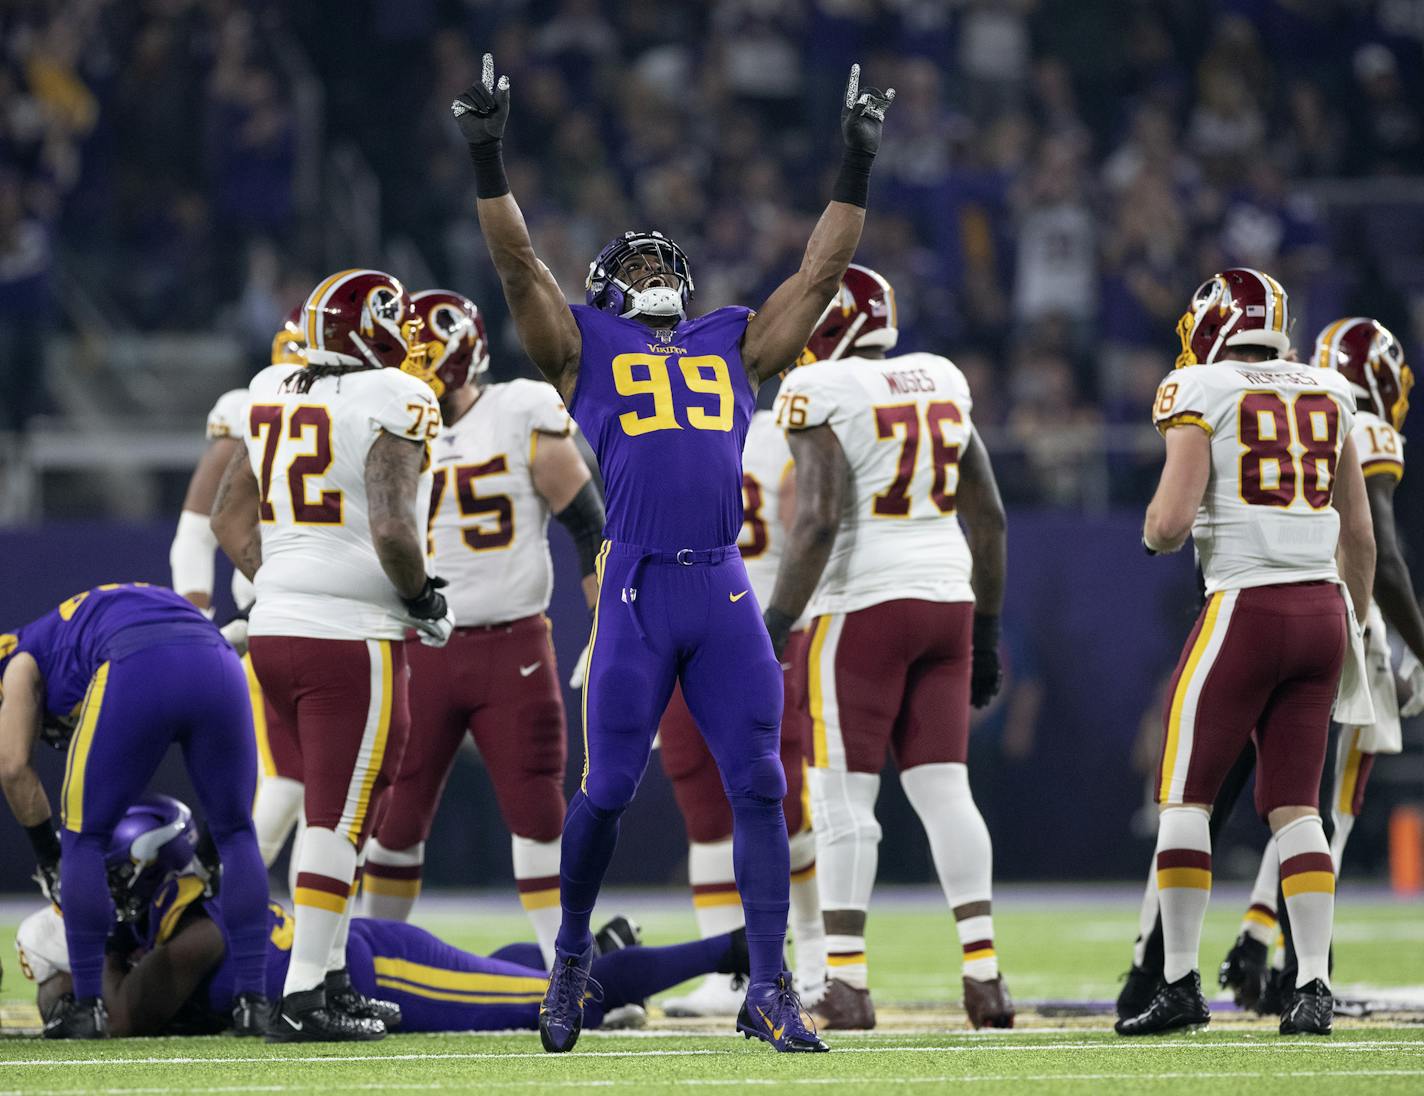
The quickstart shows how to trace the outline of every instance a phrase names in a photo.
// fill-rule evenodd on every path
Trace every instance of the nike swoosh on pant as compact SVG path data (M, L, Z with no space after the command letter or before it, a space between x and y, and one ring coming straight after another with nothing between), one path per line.
M526 666L520 665L519 670L521 677L528 677L542 665L542 661Z
M750 591L744 590L736 594L729 594L729 598L730 602L735 603L745 596Z

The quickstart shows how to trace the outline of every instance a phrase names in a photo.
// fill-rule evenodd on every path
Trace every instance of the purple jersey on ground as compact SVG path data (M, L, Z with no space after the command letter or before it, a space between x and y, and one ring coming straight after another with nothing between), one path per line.
M570 411L597 454L605 485L606 537L615 542L666 551L715 548L736 543L742 524L742 451L756 396L741 359L740 344L752 311L742 307L726 307L662 331L577 304L571 308L582 336L582 354Z
M136 583L103 585L71 597L54 610L24 626L11 636L0 636L0 676L12 655L25 651L34 657L45 682L45 710L52 719L70 717L82 700L96 670L103 663L146 646L181 639L191 642L224 643L219 632L201 611L171 589Z

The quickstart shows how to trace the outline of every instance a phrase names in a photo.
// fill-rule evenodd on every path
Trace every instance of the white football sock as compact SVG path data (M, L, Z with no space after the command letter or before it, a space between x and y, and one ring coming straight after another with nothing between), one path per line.
M692 889L694 912L699 934L704 939L732 931L744 925L744 914L736 884L733 863L733 839L729 837L720 841L703 843L691 842L689 846L689 882Z
M301 844L299 869L294 897L295 925L291 956L283 991L284 996L323 984L334 944L350 904L350 892L357 868L357 850L346 837L327 828L308 828Z
M1269 948L1277 930L1277 898L1279 883L1279 857L1275 840L1273 836L1265 846L1256 878L1250 896L1250 904L1242 923L1240 931Z
M811 793L817 852L817 876L823 914L848 910L866 912L876 876L881 829L874 811L880 780L878 774L848 773L812 767L805 776ZM868 988L868 971L864 935L825 934L828 975L857 988Z
M511 840L513 869L521 903L532 924L547 969L552 969L555 955L555 939L560 925L561 915L559 883L560 841L540 842L514 835Z
M797 987L802 994L818 992L826 978L826 944L816 874L816 839L813 830L804 829L789 839L791 876L789 926L793 951Z
M400 850L387 849L374 838L367 842L361 888L363 917L407 922L421 888L425 843L421 842L411 848Z
M1171 984L1197 968L1202 925L1209 900L1212 880L1208 812L1194 807L1174 807L1161 811L1156 852L1157 886L1164 936L1164 980Z
M1298 964L1297 987L1303 986L1317 978L1329 985L1329 953L1333 924L1335 879L1334 866L1319 816L1307 816L1286 824L1275 832L1280 858L1281 888L1285 897Z
M275 775L261 777L253 809L253 820L260 851L264 865L270 868L280 854L282 847L301 815L305 787L300 781Z

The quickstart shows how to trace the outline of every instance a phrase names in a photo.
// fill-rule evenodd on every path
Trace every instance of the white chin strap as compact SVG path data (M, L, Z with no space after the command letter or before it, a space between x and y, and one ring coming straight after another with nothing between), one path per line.
M672 288L659 286L637 291L629 291L625 298L626 308L622 316L627 317L639 314L655 316L684 316L680 290Z

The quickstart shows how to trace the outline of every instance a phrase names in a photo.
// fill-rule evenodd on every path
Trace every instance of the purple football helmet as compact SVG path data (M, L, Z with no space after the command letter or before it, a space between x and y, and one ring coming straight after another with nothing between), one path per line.
M641 314L685 318L694 287L688 257L677 244L658 231L638 232L629 230L608 243L591 264L586 282L586 303L594 308L622 317ZM629 279L625 276L624 266L637 255L656 261L656 267ZM667 285L667 275L676 276L677 287ZM665 284L653 286L644 284L656 277Z
M193 859L199 836L190 808L177 799L162 794L146 794L127 810L116 827L105 854L108 881L119 922L132 922L140 919L160 887L168 878L187 869Z

